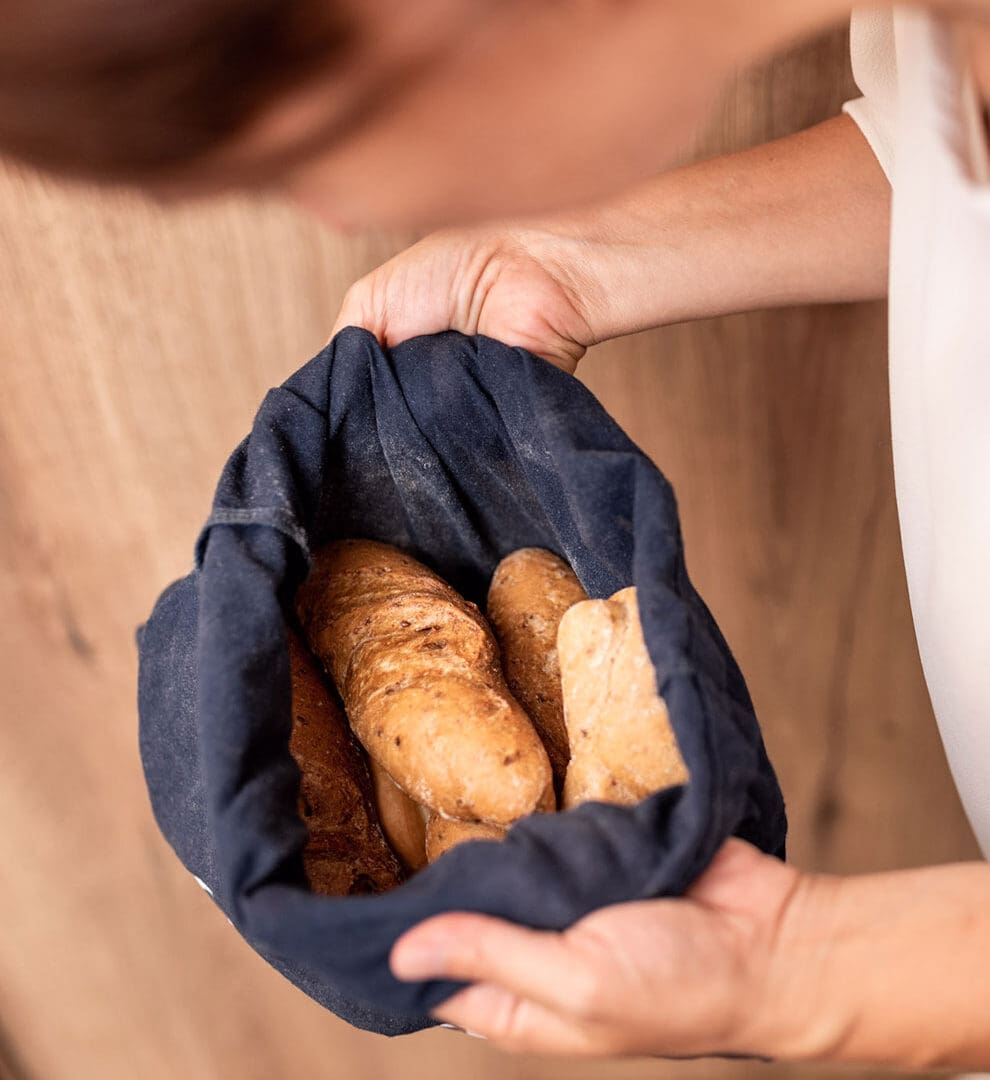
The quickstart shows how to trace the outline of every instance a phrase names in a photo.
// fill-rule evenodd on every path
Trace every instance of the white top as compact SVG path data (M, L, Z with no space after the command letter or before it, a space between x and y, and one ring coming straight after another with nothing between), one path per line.
M952 774L983 852L990 858L990 193L986 130L952 32L929 15L912 9L857 14L853 24L853 70L864 97L845 106L875 151L893 186L890 298L890 393L895 486L910 599L924 672Z

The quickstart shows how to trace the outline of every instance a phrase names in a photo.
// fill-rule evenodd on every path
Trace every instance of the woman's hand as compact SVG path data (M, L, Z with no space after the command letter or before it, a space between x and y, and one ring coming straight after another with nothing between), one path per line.
M738 839L730 839L684 897L615 905L592 913L563 933L537 932L481 915L454 913L430 919L407 932L394 946L390 963L398 978L447 977L472 983L437 1008L436 1015L512 1050L591 1055L752 1055L792 1061L866 1062L914 1068L990 1069L990 864L964 863L846 877L797 871Z
M710 316L784 304L865 299L881 295L886 288L890 188L865 139L849 117L841 116L797 135L747 151L666 173L604 202L565 213L432 234L361 279L347 293L334 332L349 324L365 327L387 347L413 336L451 329L483 334L526 349L570 371L591 344L650 328Z
M764 1028L775 977L773 966L780 931L803 880L800 872L738 839L730 839L684 898L627 903L595 911L563 933L537 932L482 915L459 913L436 917L415 927L395 944L390 963L398 978L448 977L473 982L437 1009L435 1015L512 1050L587 1055L643 1054L668 1056L767 1053L773 1038Z
M574 242L523 226L492 226L480 229L445 230L430 235L357 281L347 292L333 334L349 324L370 330L384 346L392 346L411 337L451 329L467 334L483 334L512 346L520 346L572 373L587 348L597 340L592 324L594 308L601 306L600 288L589 269L582 270L572 251L565 257L564 248L574 248Z

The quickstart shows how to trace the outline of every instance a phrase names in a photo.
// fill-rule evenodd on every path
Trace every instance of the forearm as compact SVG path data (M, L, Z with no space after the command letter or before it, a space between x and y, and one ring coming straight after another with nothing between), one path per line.
M843 115L792 137L661 175L607 204L545 222L545 226L527 232L526 245L540 258L556 267L580 304L597 341L651 327L722 314L800 303L866 300L884 295L887 282L890 191L888 182L859 129Z
M969 863L844 878L810 874L782 922L764 1015L772 1020L763 1051L783 1059L878 1063L914 1067L951 1067L984 1069L990 1067L990 863Z

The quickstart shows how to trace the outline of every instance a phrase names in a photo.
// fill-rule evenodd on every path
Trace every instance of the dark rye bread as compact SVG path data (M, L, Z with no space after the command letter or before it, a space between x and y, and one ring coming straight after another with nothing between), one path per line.
M307 826L308 838L303 854L305 872L313 892L341 896L388 891L402 882L403 870L386 841L378 822L371 780L364 757L317 665L300 639L290 631L289 648L292 685L293 724L289 748L302 774L298 804L301 818Z

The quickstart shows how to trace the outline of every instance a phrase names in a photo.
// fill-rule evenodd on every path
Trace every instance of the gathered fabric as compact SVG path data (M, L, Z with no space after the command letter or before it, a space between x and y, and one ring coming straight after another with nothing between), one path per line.
M433 1025L429 1012L460 987L451 981L400 982L388 970L388 952L401 933L431 915L453 910L484 912L538 929L564 929L594 909L618 902L683 894L731 834L783 859L786 825L783 800L742 675L714 620L688 579L674 491L581 382L521 349L452 332L413 339L389 350L364 330L349 328L262 402L251 431L231 455L218 482L212 513L195 543L193 571L166 589L138 634L141 755L154 814L167 841L252 947L308 995L357 1027L398 1035ZM306 886L301 855L307 834L296 810L300 775L288 747L292 720L287 635L296 589L307 573L311 553L325 542L350 536L389 542L418 558L480 607L498 560L522 546L549 548L570 563L591 598L635 585L644 637L690 780L626 807L592 802L562 813L533 815L514 824L501 844L462 844L389 893L341 898L315 895Z

